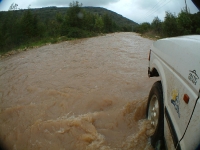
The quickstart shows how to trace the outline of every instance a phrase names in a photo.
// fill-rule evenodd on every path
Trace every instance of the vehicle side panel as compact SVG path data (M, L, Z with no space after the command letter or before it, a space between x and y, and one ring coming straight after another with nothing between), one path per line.
M183 139L180 143L181 147L185 147L185 149L189 149L193 150L197 148L197 147L200 143L200 98L199 98L196 105L193 115L187 130L185 135Z
M193 108L195 104L196 96L196 94L193 89L190 88L186 83L185 79L179 74L175 70L175 68L177 68L179 64L177 63L172 66L166 61L162 59L158 56L166 56L164 57L166 60L170 60L171 63L176 62L173 59L165 54L158 54L163 52L160 52L160 50L157 54L155 49L157 49L155 47L152 51L151 56L150 67L151 69L156 68L158 72L161 77L161 79L163 87L163 94L165 107L167 108L172 121L174 125L175 130L179 140L181 139L184 133L191 115L192 113ZM188 94L190 98L190 102L191 103L187 104L183 101L183 98L184 94ZM168 145L174 144L172 143L168 143ZM165 134L167 134L166 131ZM184 146L183 149L185 149ZM165 124L166 126L166 121Z

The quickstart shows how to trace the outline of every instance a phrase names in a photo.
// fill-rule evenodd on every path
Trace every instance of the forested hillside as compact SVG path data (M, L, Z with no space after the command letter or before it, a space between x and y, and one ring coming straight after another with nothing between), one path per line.
M68 40L75 38L81 38L95 36L102 33L109 33L121 31L133 31L138 24L116 13L106 9L97 7L84 7L78 2L71 2L69 8L63 8L51 7L36 9L19 10L14 7L18 6L16 4L12 4L9 11L4 12L0 12L0 53L4 53L10 50L23 47L30 47L31 45L35 45L48 42L55 43L59 41Z
M117 13L107 9L100 7L80 7L84 10L93 14L96 14L102 16L105 14L108 14L117 25L122 28L126 30L131 30L138 25L137 23L129 19L122 16L123 15L117 14ZM58 14L65 15L69 7L56 7L52 6L52 7L39 8L33 9L29 9L30 11L33 15L37 15L37 17L41 20L47 21L48 20L52 20L56 19L56 15ZM14 15L16 18L20 18L26 10L19 10L15 11ZM4 18L7 13L7 12L3 11L5 12L0 12L0 20L4 19Z
M135 28L135 31L140 33L145 34L148 36L157 35L158 38L158 36L161 38L166 37L170 37L186 35L200 34L200 12L193 14L192 14L185 8L184 7L178 15L170 12L166 12L165 19L164 17L164 21L162 21L157 17L155 17L151 23L145 22L141 24Z
M109 10L105 9L106 8L96 7L84 7L84 9L90 12L92 12L98 14L102 16L107 13L117 25L123 28L125 29L123 30L131 30L135 28L137 25L138 27L138 23L135 22L131 20L126 18L121 15Z

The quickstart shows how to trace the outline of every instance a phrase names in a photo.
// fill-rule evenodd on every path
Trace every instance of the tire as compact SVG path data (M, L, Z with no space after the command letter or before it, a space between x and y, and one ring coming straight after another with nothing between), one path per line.
M147 107L146 116L148 120L151 120L151 124L153 128L153 133L150 137L150 141L152 146L156 149L163 149L164 137L164 117L163 94L162 85L160 81L158 81L154 83L150 91L148 99Z

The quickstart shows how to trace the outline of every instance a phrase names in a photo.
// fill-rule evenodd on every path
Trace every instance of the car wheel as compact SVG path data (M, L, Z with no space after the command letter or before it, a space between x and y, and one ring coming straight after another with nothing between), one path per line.
M152 133L150 137L151 145L156 149L161 149L163 148L164 130L164 117L163 100L163 96L162 85L160 81L156 81L158 82L155 82L150 91L148 99L146 115L147 119L150 120L152 129Z

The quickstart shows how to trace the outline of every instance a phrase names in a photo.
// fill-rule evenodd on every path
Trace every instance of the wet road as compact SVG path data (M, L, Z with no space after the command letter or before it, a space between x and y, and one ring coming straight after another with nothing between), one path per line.
M64 42L45 46L20 53L0 60L0 140L10 149L41 149L94 150L99 149L103 150L128 149L152 149L148 143L148 133L150 129L149 123L145 119L145 111L147 97L154 80L147 77L148 53L151 45L153 41L143 38L134 33L116 33L103 36L78 40Z

